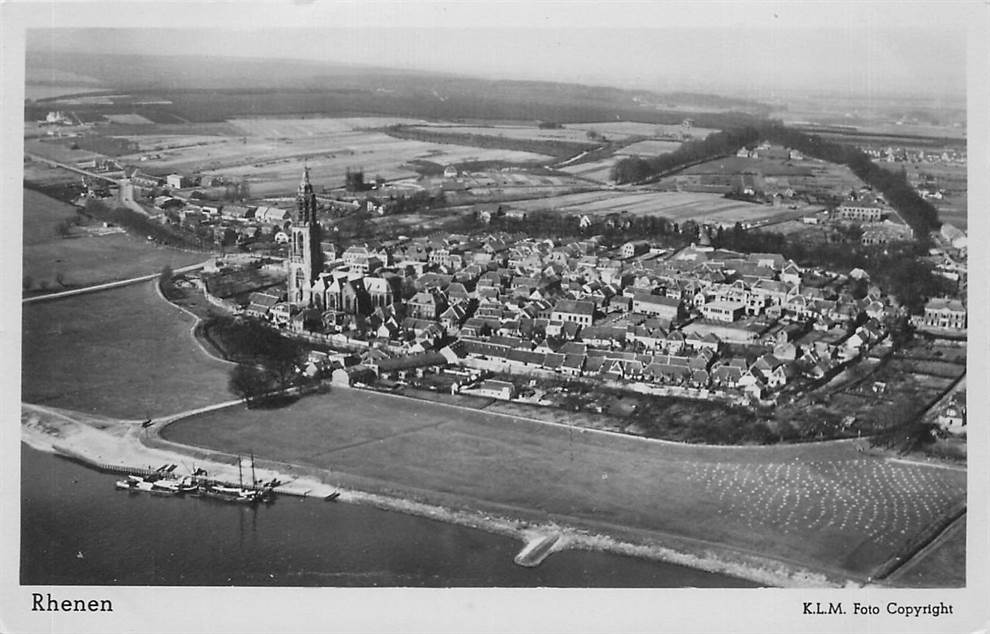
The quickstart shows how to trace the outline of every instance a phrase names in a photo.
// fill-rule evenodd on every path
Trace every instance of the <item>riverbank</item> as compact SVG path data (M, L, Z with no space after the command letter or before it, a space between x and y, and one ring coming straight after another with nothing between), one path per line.
M339 502L354 503L436 519L511 537L527 544L554 534L557 538L548 552L570 549L608 552L672 563L751 580L764 585L819 587L843 585L854 582L796 566L790 566L774 560L737 552L715 544L696 544L691 548L680 542L675 549L656 543L636 543L556 523L544 523L469 510L469 500L464 508L455 508L338 486L328 481L348 480L346 475L328 471L313 477L311 468L302 473L288 464L283 470L272 468L270 461L260 461L256 466L259 479L279 478L287 483L278 489L285 494L317 497L340 490ZM170 443L164 449L154 432L142 427L140 421L121 421L24 403L22 410L22 440L33 448L50 452L68 451L95 461L133 466L194 462L197 467L207 469L212 477L237 480L236 456Z

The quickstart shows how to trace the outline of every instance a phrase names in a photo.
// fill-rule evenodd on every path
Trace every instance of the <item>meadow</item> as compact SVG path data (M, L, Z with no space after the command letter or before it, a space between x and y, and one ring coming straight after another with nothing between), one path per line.
M157 293L152 282L127 287L23 305L22 330L21 388L23 401L128 419L137 419L174 413L233 398L227 390L228 364L206 354L195 342L191 333L193 318L165 301Z
M277 411L236 408L212 412L174 423L163 432L168 440L232 452L256 451L259 457L327 469L343 483L351 476L381 492L543 521L556 521L637 540L719 545L862 581L890 557L901 552L917 533L937 521L965 498L965 472L897 462L862 454L851 443L727 448L664 444L537 423L505 415L340 388L328 395L308 397Z
M27 291L50 290L86 286L157 273L165 266L176 268L206 260L207 254L177 250L152 244L141 238L124 233L101 235L91 234L78 227L70 227L64 237L58 226L77 217L74 207L33 190L24 188L23 221L24 239L22 252L23 274L23 285Z

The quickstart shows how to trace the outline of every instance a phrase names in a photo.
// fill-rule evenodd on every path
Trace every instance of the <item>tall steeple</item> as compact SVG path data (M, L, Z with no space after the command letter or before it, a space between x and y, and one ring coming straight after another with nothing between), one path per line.
M316 222L316 196L310 181L310 171L308 165L304 167L303 175L297 191L297 222L301 224L311 224Z

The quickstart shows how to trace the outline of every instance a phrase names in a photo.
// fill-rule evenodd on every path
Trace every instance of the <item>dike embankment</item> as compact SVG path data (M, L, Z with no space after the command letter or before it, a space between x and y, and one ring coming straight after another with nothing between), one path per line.
M469 500L453 505L435 504L417 499L375 492L374 482L361 489L361 479L335 472L257 459L254 466L258 480L276 479L284 483L276 488L277 493L321 499L338 492L337 502L363 504L474 528L518 539L524 544L514 561L523 566L539 565L555 552L570 549L608 552L670 563L750 580L761 585L785 587L838 587L862 584L833 571L816 571L795 563L782 562L722 545L650 534L631 541L617 536L605 525L600 530L576 527L554 521L535 521L486 512ZM139 421L122 421L25 403L22 407L22 441L35 449L59 454L98 469L120 472L129 468L150 469L162 464L181 464L206 469L212 478L237 482L238 471L236 455L166 441L158 434L163 427L192 413L163 418L146 427ZM228 407L237 403L230 402L203 409Z

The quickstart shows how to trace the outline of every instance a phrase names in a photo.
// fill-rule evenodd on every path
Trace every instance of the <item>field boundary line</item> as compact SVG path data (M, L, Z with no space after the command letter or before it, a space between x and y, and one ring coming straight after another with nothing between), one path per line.
M814 443L794 443L783 445L756 446L750 445L719 445L681 442L640 436L555 422L513 414L508 414L496 411L490 411L486 408L481 409L438 401L428 401L391 393L346 386L334 386L339 388L380 395L393 398L410 400L433 404L461 410L519 420L571 430L600 434L607 436L668 446L687 448L697 448L731 450L753 450L762 448L771 449L778 447L804 447L854 444L862 440L859 438L854 438L827 440Z
M948 464L941 464L918 460L914 460L902 458L887 458L887 461L896 463L940 469L963 472L964 473L968 472L967 467Z

